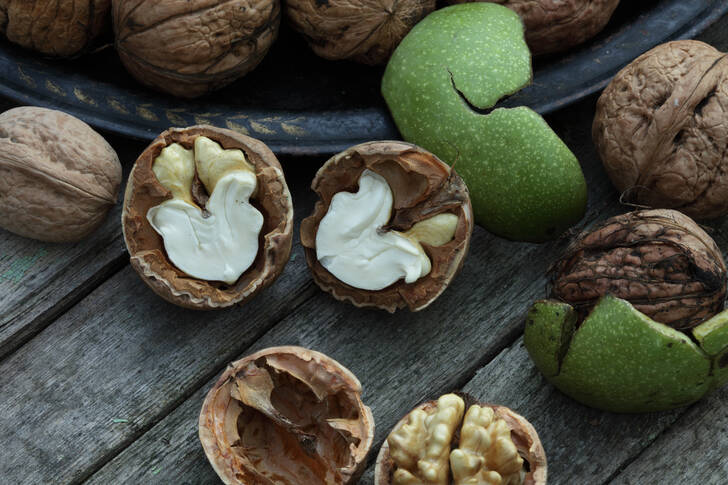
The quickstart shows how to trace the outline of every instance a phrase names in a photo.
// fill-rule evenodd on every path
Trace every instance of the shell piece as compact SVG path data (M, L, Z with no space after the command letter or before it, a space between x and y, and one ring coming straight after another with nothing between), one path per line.
M70 57L81 53L102 30L107 20L112 0L0 0L0 29L12 42L48 55L63 57Z
M545 485L547 477L546 455L536 432L530 423L507 407L477 402L469 396L464 396L464 403L467 410L464 421L461 407L454 434L449 434L447 448L453 450L443 465L446 478L451 465L457 483L491 483L505 485ZM411 481L397 482L398 478L412 475L406 470L413 470L417 473L423 470L417 463L423 450L430 445L428 429L441 407L439 401L429 401L418 406L399 421L383 444L377 457L375 472L375 485L393 485L397 483L437 483L426 479L412 477ZM468 470L477 470L476 475L465 477ZM402 444L406 446L407 453L403 454ZM452 396L463 401L460 397L451 394L442 397ZM496 469L506 474L497 473ZM489 416L490 420L482 419Z
M278 277L289 258L292 241L293 217L292 200L280 164L272 152L262 142L229 130L204 125L185 128L173 128L159 135L138 158L131 172L126 190L122 218L122 227L132 266L155 292L170 302L192 309L214 309L245 302L271 283ZM264 220L260 233L258 254L250 267L231 285L189 277L171 264L164 250L163 241L150 225L146 217L149 209L171 198L172 194L159 183L152 169L153 162L166 146L176 143L189 150L200 135L219 143L225 149L238 149L243 151L248 162L254 167L258 185L257 192L251 199L253 206L263 214ZM208 196L197 178L191 190L200 206L204 206Z
M366 458L374 437L374 425L371 410L361 402L361 385L353 374L336 361L318 352L298 347L271 347L231 363L210 391L203 404L199 420L199 434L202 445L211 464L225 484L233 484L332 485L355 483L364 468Z
M553 296L574 306L583 319L602 295L609 294L628 300L639 310L655 320L678 329L692 328L722 310L726 292L726 267L719 249L711 237L688 217L674 210L650 210L633 212L610 218L595 229L582 234L572 242L564 255L551 267Z
M538 55L564 51L591 38L602 30L608 22L619 3L619 0L479 0L487 2L500 4L518 13L525 25L526 40L533 55ZM473 0L451 0L451 3L465 3Z
M197 0L181 2L160 2L156 0L113 0L112 9L117 50L127 70L138 80L148 86L177 96L196 97L220 88L245 75L259 64L276 38L280 22L280 0L235 0L222 2L218 0Z
M367 64L381 64L385 62L402 39L417 22L435 9L435 0L287 0L286 5L287 14L294 29L302 33L316 54L327 59L350 59Z
M656 208L673 208L699 219L715 218L728 213L728 126L726 111L728 104L728 56L700 41L682 40L660 45L642 55L618 73L599 98L593 125L593 138L610 179L628 201Z
M121 179L121 166L114 150L101 136L85 123L63 112L35 107L21 107L9 110L0 115L0 226L21 236L52 242L73 242L84 238L102 223L109 209L116 203Z
M425 308L443 292L462 265L468 249L473 225L472 210L467 189L461 178L445 164L430 153L412 144L392 141L362 143L334 156L323 165L312 182L312 188L320 197L311 216L303 220L301 227L301 238L308 264L318 285L338 299L349 301L360 307L375 306L392 312L408 306L413 312ZM401 280L381 290L367 291L355 288L340 281L320 264L316 256L316 235L319 224L327 212L334 195L343 191L356 192L358 179L365 169L381 175L390 186L394 199L391 218L385 228L405 232L420 221L442 213L457 214L458 220L452 240L440 246L431 246L423 242L422 246L432 264L430 273L409 285Z

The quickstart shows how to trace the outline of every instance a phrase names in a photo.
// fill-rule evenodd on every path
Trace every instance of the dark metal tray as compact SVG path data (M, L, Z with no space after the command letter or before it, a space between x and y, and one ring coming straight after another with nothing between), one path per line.
M45 59L5 42L0 43L0 94L21 103L56 108L73 114L99 128L142 139L151 139L168 127L207 123L231 128L261 139L279 154L329 154L365 140L398 138L398 134L378 90L383 69L343 61L333 62L316 57L297 34L283 23L279 39L261 65L247 76L222 90L197 100L183 100L153 92L139 85L125 72L112 47L71 61ZM577 100L602 88L620 68L648 49L667 40L693 37L728 11L728 0L671 0L635 2L624 0L603 33L582 47L565 55L539 59L534 63L534 83L506 100L503 105L527 105L544 114Z

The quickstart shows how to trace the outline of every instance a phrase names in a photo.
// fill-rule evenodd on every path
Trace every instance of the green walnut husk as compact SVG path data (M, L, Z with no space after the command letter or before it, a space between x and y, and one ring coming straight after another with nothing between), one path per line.
M396 49L385 71L382 83L382 93L404 139L426 148L448 163L455 165L469 188L476 221L491 232L510 239L532 241L541 241L555 238L582 217L586 206L586 185L578 160L537 113L526 107L507 109L493 108L499 100L518 91L530 83L532 74L530 53L524 39L522 21L513 11L493 3L471 3L451 6L434 12L417 24Z
M715 388L728 382L728 310L723 310L726 268L718 248L709 236L689 218L675 211L654 210L636 212L611 218L592 231L579 236L553 268L557 274L552 275L554 299L536 301L529 311L523 341L536 366L552 384L576 400L590 406L610 411L630 413L666 410L693 403Z

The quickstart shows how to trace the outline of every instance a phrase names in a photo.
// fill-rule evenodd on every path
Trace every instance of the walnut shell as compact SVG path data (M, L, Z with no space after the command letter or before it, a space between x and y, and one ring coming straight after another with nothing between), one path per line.
M571 243L563 256L550 270L552 279L552 296L573 305L583 320L601 297L607 294L627 300L637 309L654 320L679 329L687 329L701 323L722 310L726 293L726 267L720 251L713 239L688 217L674 210L652 210L633 212L610 218L591 231L584 232Z
M87 49L91 42L102 30L107 20L112 0L0 0L0 31L5 34L10 41L25 47L51 56L68 57L74 56Z
M457 173L434 155L415 145L397 141L375 141L354 146L332 157L318 170L311 187L320 197L312 215L303 220L301 226L301 239L307 262L319 287L339 300L348 301L359 307L378 307L391 312L408 306L411 311L423 310L444 291L462 266L469 246L473 225L472 207L466 185ZM431 273L408 285L402 280L379 291L366 291L347 285L328 272L317 260L315 242L319 223L327 213L331 200L336 193L343 191L356 191L360 175L367 168L385 178L393 192L394 203L388 228L405 231L421 220L446 212L459 216L454 238L448 243L438 247L421 244L432 263Z
M84 122L63 112L37 107L18 107L0 114L0 226L22 236L50 242L72 242L80 240L96 229L103 221L109 209L116 203L121 179L121 166L114 150L102 137Z
M215 309L243 303L273 282L282 271L289 258L292 242L293 214L292 200L280 165L275 156L264 143L230 130L204 125L185 128L172 128L159 135L139 156L130 174L125 193L122 217L122 227L132 266L146 283L160 296L173 303L191 309ZM176 142L189 150L198 136L205 136L220 144L224 149L240 149L255 169L259 189L250 202L265 216L260 235L259 250L254 262L233 285L193 278L180 271L169 260L164 249L163 240L150 225L146 216L149 209L171 198L171 193L159 183L152 170L153 162L164 147ZM192 193L202 202L205 190L197 181Z
M663 44L645 53L619 72L599 98L593 125L593 138L610 179L628 201L654 208L675 208L699 220L728 214L728 120L728 56L699 41L683 40Z
M197 97L223 87L248 73L260 63L277 36L280 22L280 0L194 0L182 2L162 2L155 0L143 0L135 2L113 0L112 9L117 51L124 65L135 78L147 86L181 97Z
M302 33L316 54L327 59L350 59L367 64L381 64L386 62L399 43L417 22L435 9L435 0L286 0L287 15L293 28Z
M528 465L523 485L545 485L547 481L547 461L545 452L535 428L523 417L507 407L488 403L481 403L466 394L459 394L465 401L466 409L473 404L491 407L497 417L503 419L511 429L511 437L520 455ZM392 485L392 478L396 466L390 455L388 442L386 438L381 447L376 460L374 485ZM415 407L412 411L419 409L427 410L437 406L437 401L428 401ZM456 432L451 444L453 449L458 444L460 433ZM407 420L409 413L399 421L395 427L399 426Z
M504 5L519 14L524 23L526 40L534 56L563 51L582 43L596 35L605 27L619 3L619 0L479 0ZM451 0L451 3L466 3L474 0Z
M361 401L361 384L350 371L334 360L321 353L299 347L287 346L264 349L230 364L206 397L199 417L199 437L210 463L225 484L229 485L280 484L332 485L354 483L363 471L366 457L374 439L374 422L370 409Z

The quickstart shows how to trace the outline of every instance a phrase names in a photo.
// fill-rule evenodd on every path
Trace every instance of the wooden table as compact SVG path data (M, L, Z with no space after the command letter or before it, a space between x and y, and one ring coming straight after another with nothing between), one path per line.
M204 455L197 437L197 417L205 394L229 362L264 347L287 344L304 346L326 353L352 370L363 383L364 401L373 409L377 436L362 483L372 484L372 465L380 444L397 420L419 402L459 389L485 401L507 405L530 420L538 431L548 456L550 484L728 484L728 385L690 407L647 415L618 415L582 407L549 385L532 364L522 344L523 317L532 301L546 294L546 269L565 247L566 239L539 245L509 242L476 228L464 269L438 301L423 312L388 314L358 309L336 301L313 284L298 238L298 223L312 211L314 197L308 186L322 159L282 159L296 207L296 236L290 261L275 284L243 307L206 313L185 310L167 303L150 291L129 265L120 229L120 204L114 208L102 228L80 244L60 245L31 241L0 230L0 483L187 484L220 483ZM589 188L589 206L580 228L624 211L591 144L590 129L596 97L592 96L546 119L581 160ZM144 143L109 135L127 173ZM701 38L728 52L728 20L726 16ZM713 235L724 250L728 250L728 221L713 223Z

